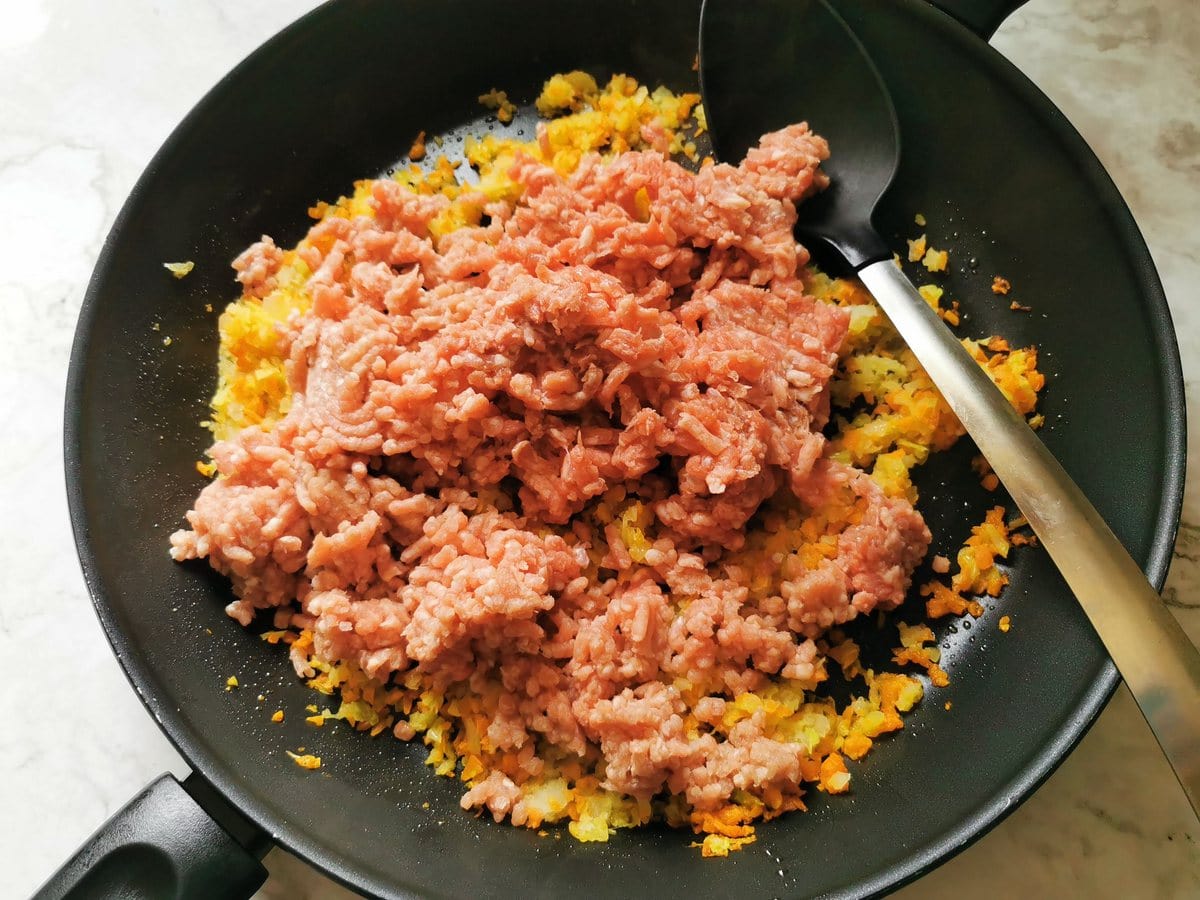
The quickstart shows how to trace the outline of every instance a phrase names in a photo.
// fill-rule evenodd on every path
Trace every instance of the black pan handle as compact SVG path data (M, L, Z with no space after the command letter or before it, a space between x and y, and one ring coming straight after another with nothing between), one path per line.
M266 879L267 873L260 860L272 842L212 788L193 774L183 785L170 774L164 774L109 819L35 895L33 900L86 900L93 898L171 898L177 900L246 900Z
M989 40L1004 20L1024 4L1028 0L930 0L931 3L949 14L985 40Z

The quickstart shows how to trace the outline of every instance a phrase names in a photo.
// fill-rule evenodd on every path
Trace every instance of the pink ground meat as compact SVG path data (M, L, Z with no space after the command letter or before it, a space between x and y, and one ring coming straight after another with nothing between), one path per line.
M909 503L885 497L867 475L823 458L829 382L847 325L845 313L808 295L800 268L809 256L792 238L796 201L824 186L825 142L802 125L765 136L740 167L710 165L693 174L656 152L626 153L610 163L588 156L569 180L529 158L520 158L512 174L526 189L519 204L488 204L486 223L432 241L426 225L447 203L384 179L373 183L374 217L324 219L301 252L311 268L312 311L287 328L292 408L269 432L252 427L211 450L221 476L204 489L171 546L175 559L203 558L233 580L231 616L248 625L258 610L293 609L324 659L351 659L380 679L417 668L432 686L489 678L506 691L487 735L501 748L524 749L533 773L539 741L580 752L598 746L607 760L607 786L643 798L669 788L701 809L719 807L738 788L798 790L798 749L766 738L754 717L739 724L725 741L687 735L678 678L706 688L696 717L718 721L725 700L779 677L811 679L819 659L813 639L834 624L901 602L930 534ZM865 514L840 536L836 557L781 584L778 594L752 602L744 574L721 564L722 555L743 545L748 522L765 501L784 492L809 505L839 489L857 496ZM618 485L653 510L653 550L637 565L614 527L593 527L589 504ZM268 237L235 263L248 294L270 290L281 257ZM463 798L502 817L519 807L519 791L495 772ZM639 221L637 194L651 198L648 221ZM499 491L514 499L509 512L492 505ZM598 569L588 551L603 551Z

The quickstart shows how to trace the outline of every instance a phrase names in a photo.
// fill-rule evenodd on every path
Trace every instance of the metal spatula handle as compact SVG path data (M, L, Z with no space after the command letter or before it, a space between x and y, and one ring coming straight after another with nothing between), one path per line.
M1200 656L1140 569L1072 479L891 260L867 264L858 274L918 359L1010 493L1077 598L1127 684L1182 785L1194 810L1200 815Z

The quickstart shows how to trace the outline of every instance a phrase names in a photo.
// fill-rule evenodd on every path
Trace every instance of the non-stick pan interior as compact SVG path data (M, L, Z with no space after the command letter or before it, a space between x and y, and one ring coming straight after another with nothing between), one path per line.
M931 692L906 729L853 768L855 791L835 800L813 792L810 810L760 827L758 842L725 860L702 860L687 834L659 828L618 834L607 844L579 844L564 833L545 836L471 817L457 807L461 787L423 767L424 748L331 727L313 729L293 714L280 726L268 721L274 708L298 711L314 697L294 678L285 655L223 616L229 585L200 566L178 566L167 558L167 538L203 484L193 467L207 443L201 422L214 382L217 312L236 295L228 262L264 232L286 245L304 234L309 204L348 192L354 179L380 173L403 154L420 128L436 135L484 118L476 96L495 86L529 102L549 73L576 68L692 90L698 9L666 0L571 5L535 0L512 6L358 0L323 7L266 45L218 86L183 123L141 179L104 249L82 315L73 362L67 420L69 489L86 576L115 649L148 706L194 766L286 845L359 889L383 894L560 896L581 888L596 896L724 897L860 893L894 884L969 841L1039 782L1081 734L1115 685L1115 674L1082 615L1040 551L1016 551L1011 587L980 622L941 628L952 686ZM871 50L894 93L904 133L904 163L881 213L881 230L898 244L919 232L913 214L924 213L932 240L951 249L955 271L941 282L968 311L961 333L1038 344L1050 382L1044 398L1045 439L1157 582L1163 577L1178 510L1182 464L1182 402L1177 354L1158 283L1126 211L1086 147L1037 92L978 40L919 0L889 4L844 0L837 4ZM997 497L978 487L965 446L930 464L922 477L923 505L939 552L952 552ZM1031 313L1014 313L988 289L994 274L1006 275ZM283 753L303 746L324 759L319 771L299 770ZM181 282L166 276L162 262L194 259L195 271ZM1014 618L1008 635L995 627L1001 613ZM242 687L222 690L232 674Z

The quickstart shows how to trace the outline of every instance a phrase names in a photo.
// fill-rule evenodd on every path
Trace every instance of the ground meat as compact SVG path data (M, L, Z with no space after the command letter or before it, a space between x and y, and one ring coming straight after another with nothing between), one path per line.
M460 802L463 809L486 807L492 814L496 821L501 821L512 812L519 802L521 793L517 785L503 773L493 772L480 783L465 793ZM514 815L514 824L521 824Z
M416 670L432 685L502 686L485 734L492 746L517 753L528 776L540 771L537 740L580 755L600 748L609 787L642 799L668 788L701 809L716 808L738 789L798 791L798 750L764 736L760 719L747 718L719 742L702 726L719 721L727 700L782 676L808 684L821 674L814 638L831 625L900 602L930 535L909 503L885 497L867 475L824 459L829 382L848 323L844 311L808 296L799 269L809 256L792 238L796 201L825 186L826 143L800 125L765 136L740 167L707 165L694 175L655 152L629 153L607 163L588 155L568 180L531 158L518 156L511 175L525 190L518 204L488 204L486 223L435 239L427 226L447 205L384 179L372 185L373 216L325 218L297 251L310 270L311 311L282 327L293 399L286 416L268 430L249 428L211 450L221 476L206 487L171 544L175 559L204 558L234 582L230 615L248 625L258 610L290 610L311 629L318 657L353 661L379 679ZM815 508L840 491L856 497L857 519L839 536L835 556L779 579L774 593L752 597L746 573L721 561L744 544L748 524L771 497ZM523 819L519 785L494 771L465 795L463 805ZM260 297L273 286L282 254L266 237L234 263L247 294ZM598 520L597 503L615 490L649 510L652 546L635 546L619 520ZM678 684L702 694L691 718Z
M233 266L245 292L250 296L263 297L276 287L275 277L283 261L284 253L269 236L263 235L261 240L253 244L233 261Z

